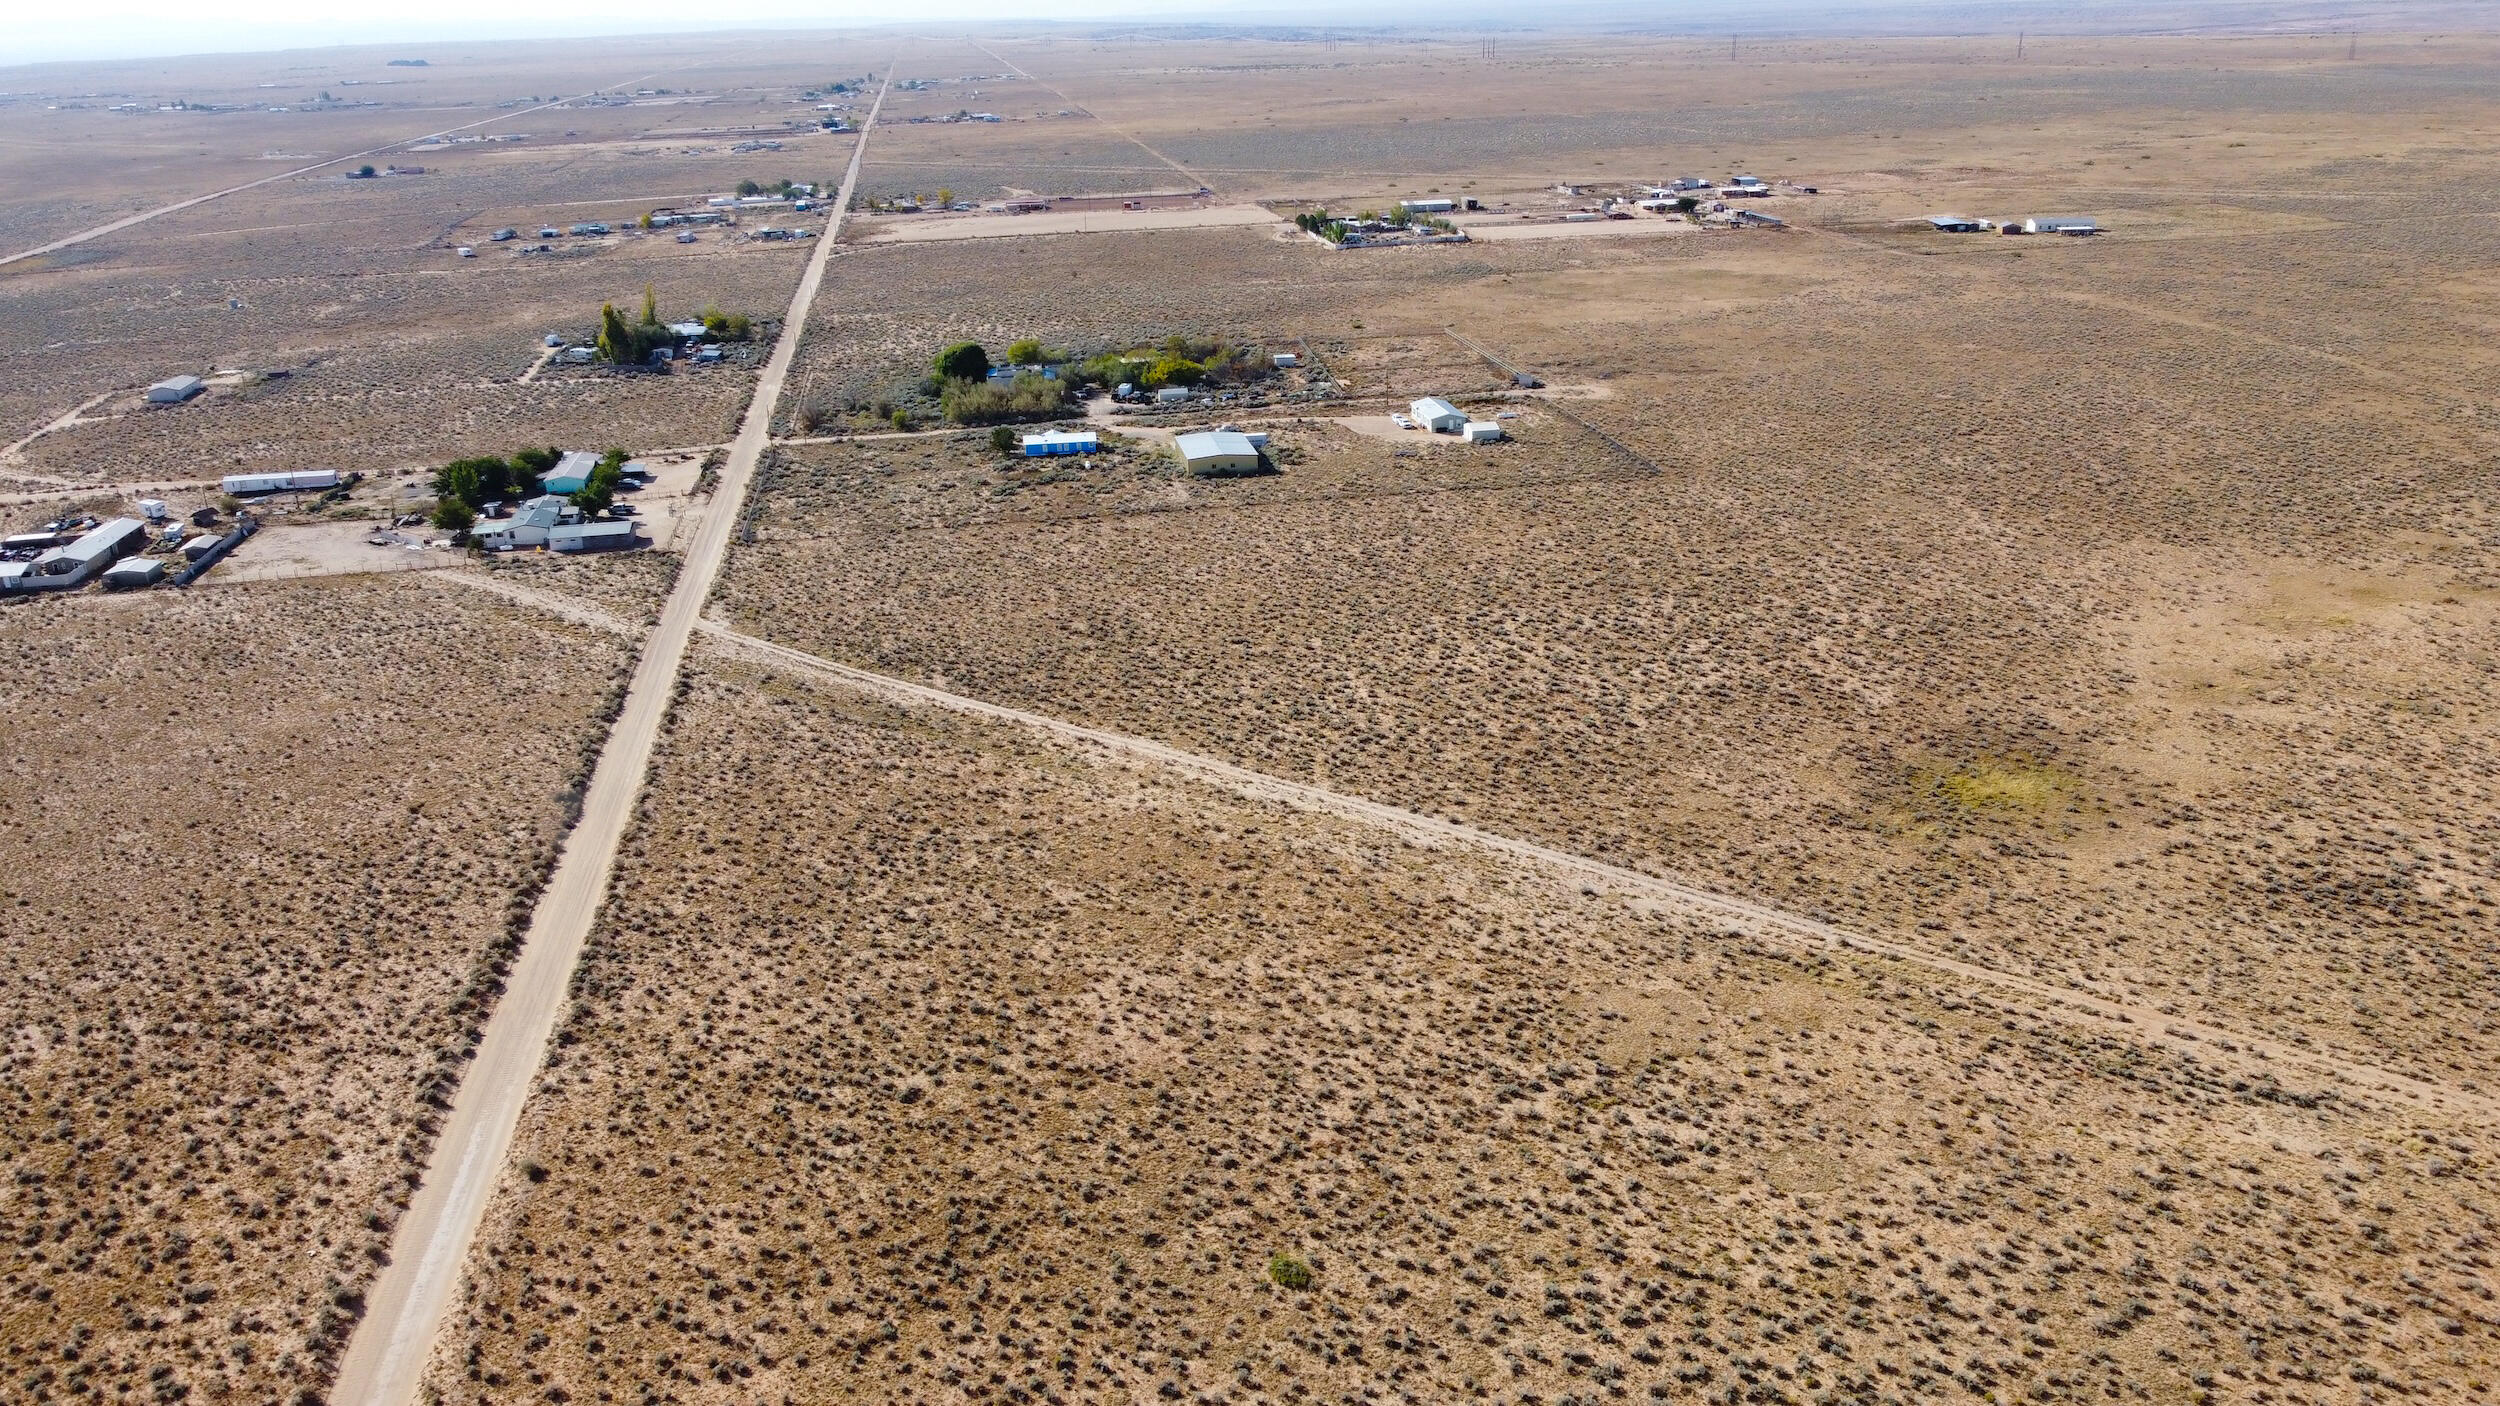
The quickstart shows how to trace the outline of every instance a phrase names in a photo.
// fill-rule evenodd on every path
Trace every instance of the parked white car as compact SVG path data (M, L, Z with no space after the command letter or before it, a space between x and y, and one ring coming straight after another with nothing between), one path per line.
M1412 430L1417 428L1416 424L1410 417L1403 413L1393 413L1390 418L1395 426L1402 430Z

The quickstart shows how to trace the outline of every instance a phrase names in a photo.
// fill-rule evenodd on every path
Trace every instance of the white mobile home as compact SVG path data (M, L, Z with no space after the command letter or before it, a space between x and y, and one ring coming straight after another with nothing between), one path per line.
M1099 451L1099 436L1093 431L1051 431L1020 436L1021 452L1024 457L1049 457L1067 455L1089 455Z
M336 470L323 469L273 473L228 475L222 479L222 489L228 495L242 496L286 491L309 490L324 490L339 486L340 476Z

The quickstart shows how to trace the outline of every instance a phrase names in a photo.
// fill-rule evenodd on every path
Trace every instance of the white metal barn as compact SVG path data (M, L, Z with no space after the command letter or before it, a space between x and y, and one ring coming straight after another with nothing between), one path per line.
M1236 431L1208 431L1176 436L1175 445L1187 470L1196 476L1217 476L1242 473L1254 473L1260 468L1260 449L1249 436Z
M151 385L146 392L146 400L155 403L179 403L199 394L205 389L205 383L200 377L189 375L178 375Z
M1467 422L1467 416L1446 400L1436 397L1426 397L1412 402L1409 413L1419 426L1429 431L1445 433L1460 433Z

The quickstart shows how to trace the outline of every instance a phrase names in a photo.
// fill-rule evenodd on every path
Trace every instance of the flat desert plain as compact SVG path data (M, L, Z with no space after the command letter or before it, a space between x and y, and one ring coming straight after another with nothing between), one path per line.
M538 443L671 451L700 478L665 549L579 558L428 551L435 570L7 602L9 1133L0 1399L468 1402L2476 1402L2500 1370L2492 1243L2500 863L2497 187L2500 43L2457 16L2407 32L1915 37L994 29L344 51L6 74L0 128L117 144L82 182L12 144L7 256L292 161L425 165L367 181L321 166L0 266L10 527L252 468L337 464L396 485L302 512L349 523L407 506L444 461ZM655 704L588 902L582 955L505 1097L461 1076L479 1030L527 1005L502 985L605 737ZM929 380L944 348L1034 341L1072 378L1106 354L1230 368L1177 407L1070 398L1031 421L1097 432L1094 453L1027 460ZM757 324L724 363L639 375L544 355L647 294L665 318L718 307ZM496 1106L514 1129L477 1227L400 1229L448 1109ZM684 244L639 217L786 180L835 187L857 166L843 222L782 206ZM1445 198L1467 242L1332 249L1292 222ZM1193 474L1173 440L1222 425L1265 436L1253 473ZM1694 212L1565 218L1692 175L1712 180ZM356 1333L409 1331L417 1349L383 1378L340 1370ZM366 1293L422 1271L446 1311L382 1324ZM1395 423L1427 395L1503 430L1486 444ZM219 372L199 400L150 407L136 389L173 371ZM609 224L517 255L489 232ZM2093 237L1998 232L2046 216L2092 216Z

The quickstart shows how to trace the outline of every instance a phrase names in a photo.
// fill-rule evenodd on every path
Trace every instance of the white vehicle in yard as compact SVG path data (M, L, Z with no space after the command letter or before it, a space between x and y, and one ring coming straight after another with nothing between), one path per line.
M1412 430L1417 428L1416 422L1404 413L1393 413L1390 418L1395 426L1402 430Z

